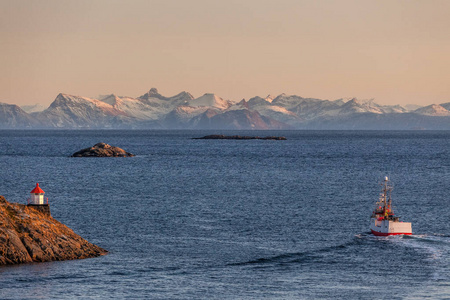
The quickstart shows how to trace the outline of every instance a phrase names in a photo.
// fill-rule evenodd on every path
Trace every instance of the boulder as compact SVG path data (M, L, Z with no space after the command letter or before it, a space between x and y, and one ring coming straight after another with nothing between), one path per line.
M118 147L115 147L105 143L97 143L92 147L83 149L79 151L72 154L72 157L129 157L136 156L133 154L125 151L125 150Z

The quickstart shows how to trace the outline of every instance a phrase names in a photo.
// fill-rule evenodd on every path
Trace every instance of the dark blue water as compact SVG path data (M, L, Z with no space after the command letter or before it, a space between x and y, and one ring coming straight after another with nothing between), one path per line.
M403 299L444 299L450 297L450 211L449 204L450 170L450 132L298 131L268 132L146 131L0 131L0 193L10 201L24 203L35 183L39 182L49 199L53 216L88 240L110 251L110 255L85 260L32 264L0 268L0 299L337 299ZM368 234L370 214L379 192L379 182L388 175L394 184L393 198L397 214L405 221L413 221L413 236L377 237ZM99 142L106 142L136 154L135 158L68 158L71 153ZM237 140L191 140L212 133L287 136L287 141Z

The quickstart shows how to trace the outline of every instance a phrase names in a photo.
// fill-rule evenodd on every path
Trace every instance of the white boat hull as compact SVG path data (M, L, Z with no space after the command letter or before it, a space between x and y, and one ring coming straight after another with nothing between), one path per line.
M376 218L371 218L371 222L370 226L371 232L375 235L379 236L400 235L411 235L412 231L411 222L404 222L389 220L379 220Z

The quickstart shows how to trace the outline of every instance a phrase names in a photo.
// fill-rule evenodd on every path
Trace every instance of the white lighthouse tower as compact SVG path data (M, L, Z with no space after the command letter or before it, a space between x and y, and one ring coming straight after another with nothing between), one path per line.
M30 192L31 196L28 200L28 206L34 207L36 209L40 211L50 215L50 210L48 202L48 198L44 197L45 192L39 187L39 183L36 183L36 187Z
M30 201L29 199L29 204L35 205L39 205L48 204L48 199L46 204L45 202L44 204L44 196L45 192L39 187L39 183L36 183L36 187L30 192L31 196Z

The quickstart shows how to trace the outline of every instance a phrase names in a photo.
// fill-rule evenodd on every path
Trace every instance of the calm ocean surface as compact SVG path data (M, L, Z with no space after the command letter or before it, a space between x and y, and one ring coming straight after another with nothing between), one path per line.
M409 132L343 131L224 132L198 131L0 131L0 193L11 202L25 203L36 182L40 183L49 199L53 216L89 241L110 251L109 255L92 259L0 267L0 299L389 299L450 299L450 132L413 131ZM384 176L389 176L394 185L393 200L401 220L412 222L414 236L376 237L369 234L369 218ZM73 152L99 142L105 142L136 154L134 158L69 158ZM194 140L190 138L216 133L248 135L284 135L288 141L236 140Z

